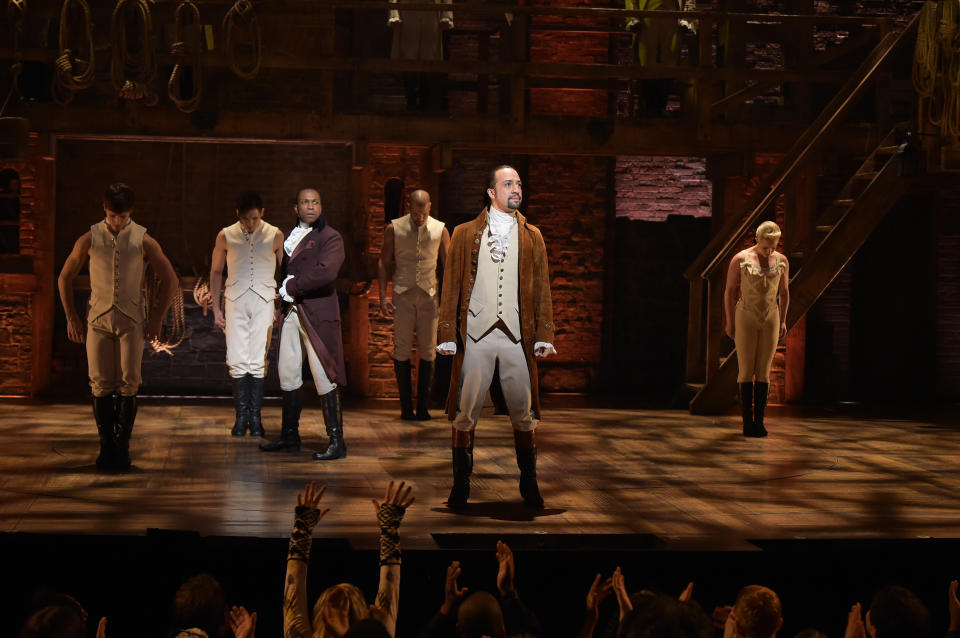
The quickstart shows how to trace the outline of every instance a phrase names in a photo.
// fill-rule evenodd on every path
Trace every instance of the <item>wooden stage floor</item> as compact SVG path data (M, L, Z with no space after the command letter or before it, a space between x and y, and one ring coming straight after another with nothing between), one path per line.
M197 531L202 535L282 538L289 533L296 494L309 479L329 485L324 504L332 509L317 530L317 537L348 538L356 548L373 548L377 532L371 498L380 496L389 479L413 482L417 499L401 529L405 548L429 549L502 535L567 542L569 546L750 549L752 539L960 537L960 428L953 419L864 418L837 414L768 416L769 439L749 441L740 436L736 417L696 417L680 411L569 407L549 398L540 432L540 482L548 507L534 516L520 505L512 437L506 418L485 412L478 429L472 505L465 513L452 513L442 505L450 485L449 423L441 417L425 423L399 421L394 402L348 403L344 412L349 458L334 462L313 462L307 449L321 445L322 420L316 404L305 408L300 427L306 449L298 454L263 454L254 439L229 437L233 409L225 403L142 400L132 446L135 468L124 474L99 474L92 465L98 445L89 404L0 403L0 530L48 533L143 535L148 528ZM276 435L281 409L273 403L263 409L269 435Z

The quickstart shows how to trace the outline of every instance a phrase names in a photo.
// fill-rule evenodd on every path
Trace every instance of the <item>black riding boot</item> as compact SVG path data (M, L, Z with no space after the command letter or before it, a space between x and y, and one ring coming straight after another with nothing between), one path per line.
M333 460L347 457L347 448L343 438L342 407L338 388L335 388L321 397L326 432L329 439L328 445L322 452L318 452L313 455L314 460Z
M449 508L462 508L466 506L470 495L470 477L472 473L474 461L473 448L474 437L472 432L458 430L453 428L452 457L453 483L447 502Z
M117 452L116 448L115 431L116 417L114 399L112 395L102 397L93 397L93 410L97 426L100 444L100 450L96 462L96 467L101 470L114 468L116 464L116 458Z
M430 420L432 418L428 410L433 377L433 361L428 361L421 359L419 363L417 378L416 419L422 421Z
M117 467L121 469L129 469L131 465L129 446L137 411L137 401L135 396L119 396L117 400L116 433L117 457Z
M755 382L754 387L754 436L759 437L766 437L768 433L764 426L764 421L765 409L767 404L769 391L769 382Z
M537 450L534 437L534 431L521 431L515 430L514 433L516 454L518 467L520 471L519 490L525 504L530 507L540 509L544 507L544 501L539 491L536 472L537 456Z
M753 436L754 426L752 405L753 403L753 382L746 382L744 383L739 383L739 396L742 414L743 436L748 437Z
M394 360L394 366L401 407L401 420L415 420L416 417L413 411L412 400L411 363L409 360L403 361Z
M231 431L231 436L244 436L247 422L247 416L249 408L249 375L233 378L233 389L235 409L235 422Z
M247 391L248 401L247 422L251 436L258 437L264 437L265 433L262 425L261 410L264 388L265 379L248 375L248 393Z
M272 442L258 445L262 451L270 452L286 450L299 451L301 442L299 434L299 421L301 410L300 389L282 392L282 402L283 400L281 430L280 437Z

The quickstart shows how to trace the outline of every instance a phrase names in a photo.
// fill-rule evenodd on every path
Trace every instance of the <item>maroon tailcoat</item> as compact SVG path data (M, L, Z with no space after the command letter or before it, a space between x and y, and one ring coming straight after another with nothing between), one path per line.
M286 316L292 306L296 306L300 322L310 341L330 381L344 387L347 381L344 364L339 301L335 285L338 274L345 258L344 244L341 235L328 225L321 230L311 230L299 243L291 256L284 255L281 270L281 283L289 274L294 276L286 285L287 294L295 299L294 304L284 304L282 316Z

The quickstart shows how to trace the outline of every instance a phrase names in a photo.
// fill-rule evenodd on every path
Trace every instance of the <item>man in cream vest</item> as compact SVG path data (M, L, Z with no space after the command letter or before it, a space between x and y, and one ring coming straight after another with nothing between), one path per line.
M385 229L382 252L378 264L381 314L394 317L394 365L401 406L401 418L405 420L430 420L428 405L435 357L438 311L437 301L438 285L436 273L438 262L443 263L450 240L449 233L443 223L430 216L431 201L428 192L415 189L408 198L409 213L391 222ZM417 412L413 411L410 355L415 332L420 362L417 373ZM395 267L393 279L393 301L387 296L387 279L390 268Z
M491 204L476 219L455 227L445 267L439 322L439 352L454 355L446 410L452 423L453 485L447 503L452 509L467 505L473 462L474 431L497 365L513 429L520 478L519 487L524 502L535 509L544 507L536 476L537 451L534 434L540 414L536 360L556 353L546 249L541 233L518 212L523 195L519 175L511 166L499 166L490 173L487 192Z
M211 262L210 282L215 324L224 330L226 339L226 362L234 384L235 422L230 434L242 437L248 428L251 436L264 437L261 410L266 363L275 311L276 272L282 258L283 234L278 228L262 220L264 210L261 198L257 193L251 191L240 195L236 205L237 222L221 230L217 236ZM221 293L225 299L225 313L220 310ZM224 289L224 265L227 270L227 282Z
M157 242L139 225L131 221L135 195L129 186L118 182L107 188L103 203L105 218L78 239L59 276L58 286L68 325L68 338L73 342L86 344L93 408L100 439L100 453L95 464L101 469L126 469L130 467L129 444L136 414L136 397L141 381L141 364L145 338L151 340L159 336L162 320L170 306L178 280L173 268ZM75 309L73 283L88 258L91 292L86 325ZM143 289L145 259L159 276L161 283L158 299L153 308L145 308Z

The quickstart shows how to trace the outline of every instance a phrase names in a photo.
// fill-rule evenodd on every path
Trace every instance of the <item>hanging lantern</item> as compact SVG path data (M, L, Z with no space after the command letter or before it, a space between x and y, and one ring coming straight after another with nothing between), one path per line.
M29 119L18 117L0 117L0 160L25 160L27 156L29 125Z

